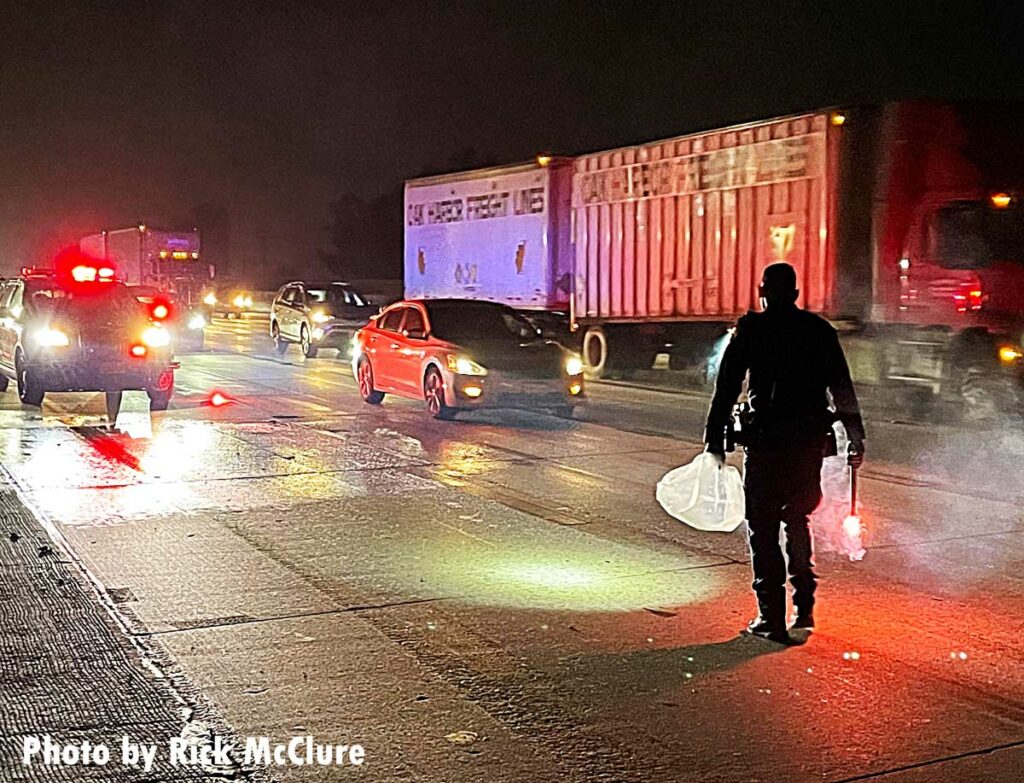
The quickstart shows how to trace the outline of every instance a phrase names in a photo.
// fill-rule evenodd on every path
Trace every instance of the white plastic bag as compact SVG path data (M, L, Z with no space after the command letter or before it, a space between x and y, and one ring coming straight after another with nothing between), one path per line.
M659 481L656 491L656 498L668 514L698 530L720 532L732 532L744 521L745 513L742 479L738 470L730 465L719 468L716 458L708 453L702 453L688 464L670 471Z

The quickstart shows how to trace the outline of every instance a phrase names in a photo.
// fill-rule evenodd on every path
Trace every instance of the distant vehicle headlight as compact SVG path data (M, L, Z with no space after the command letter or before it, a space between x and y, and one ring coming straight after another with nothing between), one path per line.
M244 300L244 306L247 308L251 308L253 304L253 300L250 296L246 296Z
M37 342L44 347L64 347L69 346L70 342L68 336L61 330L55 327L46 327L38 332L36 336Z
M999 348L999 357L1002 362L1007 364L1011 364L1024 357L1024 349L1014 345L1004 345Z
M334 316L322 310L314 310L311 316L313 323L325 323L331 320L333 320Z
M211 307L217 304L217 298L214 293L210 292L205 295L202 300L204 304Z
M206 325L206 320L201 313L193 313L188 320L187 325L188 329L195 330L203 329Z
M245 304L246 298L242 295L236 295L233 300L233 305L237 307L242 308L246 306Z
M447 361L449 370L461 375L479 376L483 376L487 374L487 370L482 366L467 357L463 356L449 355Z
M170 342L170 336L166 329L155 326L150 326L143 331L141 338L143 345L153 348L169 346Z
M565 371L570 376L575 376L580 374L583 372L584 366L581 357L574 354L568 357L565 362Z

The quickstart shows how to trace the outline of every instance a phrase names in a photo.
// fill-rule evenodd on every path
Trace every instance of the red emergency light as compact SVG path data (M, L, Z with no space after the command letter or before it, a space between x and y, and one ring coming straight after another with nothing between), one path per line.
M60 252L54 260L54 275L77 284L107 283L115 281L116 271L113 265L108 261L91 257L76 248L72 247Z

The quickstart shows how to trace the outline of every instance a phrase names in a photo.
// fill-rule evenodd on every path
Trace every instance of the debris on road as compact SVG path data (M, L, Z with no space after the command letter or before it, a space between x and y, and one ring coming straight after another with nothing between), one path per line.
M446 739L453 744L460 745L469 745L474 743L480 739L479 735L475 732L471 731L460 730L446 735Z

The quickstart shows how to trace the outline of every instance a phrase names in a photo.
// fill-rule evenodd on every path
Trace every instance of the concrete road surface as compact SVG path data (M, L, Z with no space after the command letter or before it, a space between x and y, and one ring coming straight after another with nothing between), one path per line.
M1024 584L1024 436L1018 426L950 427L905 423L878 399L869 426L868 459L861 481L869 539L866 559L853 563L839 551L838 517L818 526L819 627L803 645L786 649L737 635L754 611L743 528L731 534L699 533L667 517L653 497L658 478L696 455L706 398L605 384L592 386L590 403L576 421L523 412L480 413L449 423L430 421L419 403L389 398L378 408L361 403L346 362L327 352L305 361L296 348L273 358L262 320L216 321L207 334L209 352L183 356L176 397L167 414L149 416L143 394L128 394L115 431L104 428L100 395L52 395L40 413L21 409L12 390L2 397L0 459L27 499L101 587L128 634L240 737L312 735L320 742L364 745L367 759L360 768L281 765L270 770L279 780L470 781L935 781L1018 780L1024 776ZM232 402L213 406L215 391Z

